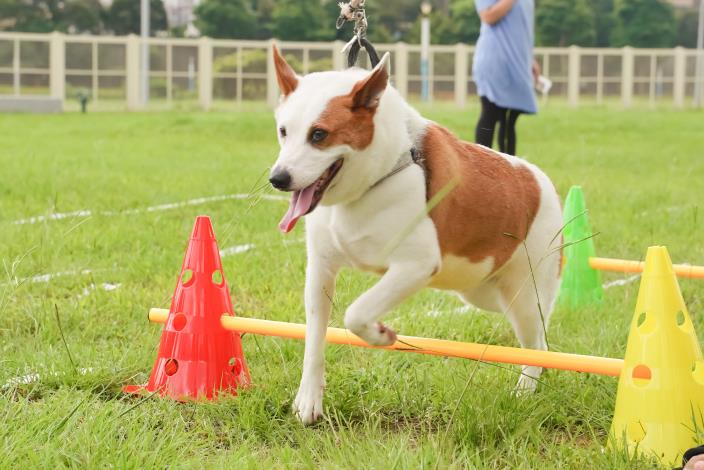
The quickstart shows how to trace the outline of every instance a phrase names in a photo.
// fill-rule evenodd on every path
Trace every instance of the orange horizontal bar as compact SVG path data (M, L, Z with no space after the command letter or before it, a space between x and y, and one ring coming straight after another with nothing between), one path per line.
M622 272L639 273L643 271L645 262L639 261L605 258L591 257L589 260L590 267L597 270L607 271ZM698 279L704 279L704 266L680 265L673 265L673 270L677 276Z
M384 349L478 360L482 361L534 366L613 376L619 376L623 367L623 360L619 359L500 346L407 336L398 336L397 342L391 346L379 347L372 346L346 329L328 327L326 337L327 343L350 345L378 349ZM225 329L239 332L298 339L305 339L305 325L301 324L222 315L221 322ZM149 313L149 321L157 323L166 323L169 314L168 310L152 308ZM649 378L646 374L642 377L636 374L637 378Z

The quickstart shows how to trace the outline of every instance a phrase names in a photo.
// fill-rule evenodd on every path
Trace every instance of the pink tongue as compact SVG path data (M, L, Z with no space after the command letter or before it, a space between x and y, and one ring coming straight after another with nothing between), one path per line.
M315 191L315 184L312 184L302 190L293 192L288 211L281 220L278 227L284 233L290 232L295 226L299 218L306 214L309 210L312 204L313 198Z

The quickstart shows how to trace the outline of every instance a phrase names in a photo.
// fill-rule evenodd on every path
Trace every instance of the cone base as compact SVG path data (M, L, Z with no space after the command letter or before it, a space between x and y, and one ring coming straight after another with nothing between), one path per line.
M236 388L214 390L211 396L204 394L200 394L197 396L189 396L185 395L177 396L170 394L164 389L160 390L156 389L152 390L148 388L148 384L138 385L126 385L122 387L122 392L126 394L139 395L145 395L157 392L161 398L169 398L176 401L181 402L197 401L200 400L212 401L216 400L224 395L233 396L238 396L237 389L247 387L251 384L247 383L248 384L241 384Z

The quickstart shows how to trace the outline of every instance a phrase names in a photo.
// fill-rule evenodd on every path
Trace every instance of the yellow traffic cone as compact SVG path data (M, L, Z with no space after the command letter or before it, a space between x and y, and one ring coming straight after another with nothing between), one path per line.
M665 247L649 247L627 345L624 365L619 381L615 410L610 435L614 446L656 457L664 464L673 464L680 460L685 450L699 444L696 437L702 438L704 411L704 363L699 343L673 271L671 260ZM634 371L649 373L650 379L634 378Z

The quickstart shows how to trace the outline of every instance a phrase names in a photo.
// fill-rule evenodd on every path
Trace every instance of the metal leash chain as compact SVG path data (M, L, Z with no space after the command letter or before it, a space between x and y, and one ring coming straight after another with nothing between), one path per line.
M353 32L354 32L355 37L360 39L366 36L368 25L366 17L366 13L364 8L365 4L365 0L351 0L349 3L339 2L338 5L340 7L341 11L336 23L336 27L338 30L342 28L347 21L353 22L355 23Z
M368 26L365 9L365 0L351 0L346 3L342 2L338 3L341 12L336 22L336 27L338 30L342 28L346 22L354 22L354 36L345 46L342 51L343 53L348 51L348 67L354 67L357 61L359 52L362 47L367 51L373 68L379 63L379 58L375 49L366 37Z

